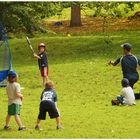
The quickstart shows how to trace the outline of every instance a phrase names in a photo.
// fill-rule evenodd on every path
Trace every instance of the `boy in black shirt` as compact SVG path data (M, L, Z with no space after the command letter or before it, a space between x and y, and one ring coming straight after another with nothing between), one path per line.
M41 130L40 128L40 124L41 120L45 120L46 118L46 113L47 111L51 119L56 118L56 122L57 126L56 128L59 129L61 128L60 121L60 117L56 102L57 102L57 97L56 93L54 89L54 86L52 81L48 81L45 86L45 88L41 95L40 109L37 121L35 128L37 130Z
M40 43L38 46L39 53L37 54L39 55L35 54L34 53L34 58L35 56L38 60L38 64L41 74L41 75L43 78L43 87L48 79L48 64L47 53L44 51L46 50L45 45L44 43Z

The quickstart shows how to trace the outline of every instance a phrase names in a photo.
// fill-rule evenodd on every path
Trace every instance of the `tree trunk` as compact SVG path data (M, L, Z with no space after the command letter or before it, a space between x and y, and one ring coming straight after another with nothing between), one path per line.
M81 22L81 12L80 5L75 5L71 6L71 17L70 26L73 27L78 27L82 25Z

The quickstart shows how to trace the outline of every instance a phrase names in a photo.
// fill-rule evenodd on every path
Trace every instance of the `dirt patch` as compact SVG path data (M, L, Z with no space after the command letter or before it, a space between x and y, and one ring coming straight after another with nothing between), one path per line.
M80 27L70 27L70 21L68 20L62 20L62 25L58 27L54 26L55 20L48 21L44 21L43 24L46 28L55 32L59 34L59 33L62 34L80 34L78 33L82 34L96 32L103 32L103 18L84 17L82 17L82 26ZM108 19L108 24L106 24L106 26L105 30L109 32L115 31L128 30L139 30L140 28L140 20L134 20L136 19L130 20L126 18L116 18L114 19Z
M140 11L136 12L133 16L128 17L128 19L133 20L133 19L140 20Z

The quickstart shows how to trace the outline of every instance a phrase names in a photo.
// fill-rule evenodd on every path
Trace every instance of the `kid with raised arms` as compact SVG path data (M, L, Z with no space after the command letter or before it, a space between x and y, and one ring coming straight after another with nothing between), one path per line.
M38 64L41 74L41 75L43 79L43 87L48 79L48 62L46 50L46 47L44 43L40 43L38 46L39 53L37 54L34 53L34 58L35 56L38 60Z

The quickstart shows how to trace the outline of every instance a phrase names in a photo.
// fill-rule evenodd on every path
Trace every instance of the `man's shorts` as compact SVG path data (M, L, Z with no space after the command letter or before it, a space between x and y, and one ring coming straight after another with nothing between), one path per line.
M40 69L41 75L43 77L48 77L48 67L43 67Z
M54 102L47 100L43 101L40 103L40 108L39 112L38 119L43 120L47 119L46 118L46 113L48 112L49 115L51 119L59 117L59 115L58 111Z
M13 103L14 104L8 105L8 115L20 115L20 113L21 105Z

